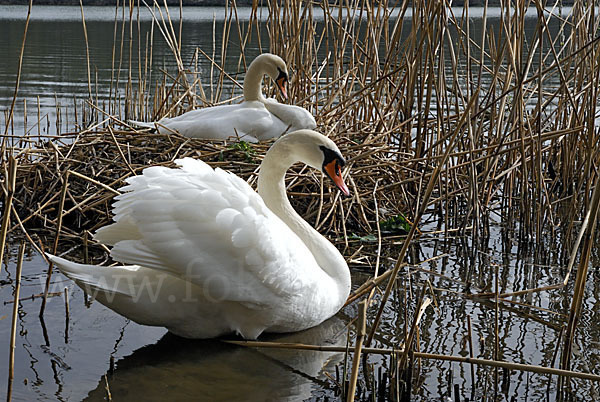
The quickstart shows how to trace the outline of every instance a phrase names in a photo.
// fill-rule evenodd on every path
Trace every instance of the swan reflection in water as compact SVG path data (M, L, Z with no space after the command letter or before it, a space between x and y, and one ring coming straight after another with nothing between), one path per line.
M169 400L173 401L190 400L224 401L295 401L310 398L312 391L334 386L324 375L324 370L333 373L335 365L343 359L344 353L297 350L254 348L232 345L216 340L189 340L167 333L156 344L145 346L116 362L116 370L111 374L106 374L112 398L116 400ZM346 324L338 317L333 317L320 325L298 333L262 335L260 341L292 342L321 345L345 345ZM90 392L86 401L106 401L105 380L103 375L96 389Z

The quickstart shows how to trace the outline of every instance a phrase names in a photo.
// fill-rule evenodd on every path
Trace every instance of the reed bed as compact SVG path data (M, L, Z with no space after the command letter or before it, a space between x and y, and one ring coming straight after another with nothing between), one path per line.
M441 358L419 352L419 323L438 293L427 281L409 285L417 291L406 293L407 279L402 273L412 246L428 233L421 227L437 227L442 236L466 235L474 247L488 243L490 223L496 221L517 232L521 241L531 242L536 253L542 252L549 239L560 239L565 274L554 283L504 293L498 285L498 267L477 267L460 278L448 278L461 284L461 297L490 300L498 329L498 310L515 307L534 316L549 313L521 297L564 288L570 309L560 321L569 324L555 353L561 355L560 370L547 370L561 379L561 386L568 390L573 341L579 320L600 197L597 168L600 134L596 126L599 76L598 17L593 5L577 0L568 12L540 1L502 3L499 17L487 18L488 7L483 8L484 29L472 31L468 3L460 11L443 2L350 0L337 2L319 1L255 2L249 21L240 21L235 1L226 3L227 20L212 49L194 49L192 59L182 57L181 28L171 17L173 12L161 2L150 5L155 19L146 41L133 42L137 8L116 4L113 64L118 71L110 94L124 88L124 97L114 96L107 104L95 101L90 77L90 97L73 126L79 130L29 138L8 136L9 116L2 144L2 182L5 198L3 232L23 232L40 250L48 237L58 246L80 254L82 260L104 261L107 249L92 242L90 233L111 221L110 204L125 179L152 165L174 166L175 159L190 156L235 173L255 185L258 166L270 144L197 140L136 130L127 124L127 119L154 120L239 97L238 72L243 72L257 52L248 43L258 43L258 50L281 54L293 71L289 92L292 101L315 114L319 130L334 139L349 161L345 172L352 196L344 199L319 174L295 165L286 178L293 206L317 229L337 242L351 261L360 261L374 277L354 293L349 302L364 299L355 356L371 354L370 344L381 335L380 319L392 293L403 294L404 342L392 351L385 397L407 401L419 381L413 377L421 358ZM354 366L363 362L363 376L352 370L352 384L339 383L342 395L362 381L363 398L378 398L377 382L365 359L354 358ZM177 71L152 70L152 42L165 39L176 61ZM491 366L505 368L497 336ZM382 251L382 244L396 241L403 247L392 256ZM226 71L221 67L227 58L237 57L239 71ZM493 290L478 287L482 276L494 282ZM469 328L470 358L462 361L485 365L474 358ZM208 60L210 71L198 71L199 59ZM130 63L126 80L117 74L125 63ZM132 51L139 52L139 66L130 65ZM499 390L498 370L489 389ZM366 238L378 247L365 247ZM527 19L533 9L536 19Z
M92 232L99 227L106 225L111 220L110 207L112 199L127 178L152 165L175 166L175 159L186 157L201 158L212 166L233 172L254 184L257 177L258 165L269 147L270 143L252 144L233 142L219 142L186 138L181 136L140 133L130 130L109 130L93 131L75 136L65 145L37 148L33 154L30 149L24 150L31 158L21 158L15 179L24 185L19 186L13 197L18 200L18 211L22 223L39 231L45 229L52 233L56 230L60 209L64 218L61 236L79 238L85 231ZM293 199L296 208L321 228L336 237L344 238L344 232L365 233L369 230L367 214L373 214L366 206L358 207L357 200L361 195L359 190L376 179L369 175L353 175L350 183L357 193L357 198L343 199L327 184L321 186L322 178L298 164L287 176L289 193ZM375 163L380 171L389 178L382 180L382 185L400 182L399 172L394 172L392 164L379 163L370 158L360 158L361 146L341 136L336 139L345 149L351 163L358 169L371 170L370 165ZM69 181L61 209L61 191L66 188L65 180ZM337 209L346 210L343 222ZM402 205L401 199L390 200Z

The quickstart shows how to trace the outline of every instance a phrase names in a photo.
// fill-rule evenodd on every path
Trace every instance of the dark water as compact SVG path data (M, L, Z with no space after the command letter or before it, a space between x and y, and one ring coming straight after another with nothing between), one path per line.
M21 79L13 119L8 132L20 136L27 133L31 136L72 132L78 128L74 122L85 123L81 112L89 95L86 45L79 7L59 6L35 6L32 11L24 53ZM123 110L113 110L106 103L108 99L118 99L124 97L130 61L133 68L132 80L137 83L139 60L141 55L142 77L152 84L162 76L161 69L176 73L174 58L148 10L144 8L132 15L133 26L130 45L130 33L129 15L110 7L85 7L84 11L88 37L92 99L103 109L123 117ZM211 63L201 55L195 62L194 55L196 48L200 48L220 62L220 57L224 19L230 16L223 7L193 7L185 9L182 33L182 58L186 67L199 73L209 100L216 96L216 86L210 86ZM0 65L0 127L3 133L15 89L27 9L23 6L0 6L0 53L3 61ZM239 59L240 45L235 21L228 42L224 70L235 78L244 68ZM250 59L268 47L267 29L262 29L261 47L255 37L245 48L245 53ZM480 37L482 9L473 8L470 12L473 23L473 37ZM488 14L488 27L499 27L499 9L489 9ZM241 93L229 80L224 80L225 97ZM242 23L250 17L250 8L239 8L237 16ZM179 28L179 13L177 9L170 10L176 32ZM268 11L259 9L258 16L263 22L268 17ZM152 68L145 70L146 62L149 56L152 49ZM315 19L319 22L323 17L323 12L315 8ZM213 68L212 83L217 81L218 71ZM455 8L454 13L459 19L463 11ZM558 28L559 24L553 21L550 25L551 30ZM533 31L535 24L530 24L525 27ZM535 10L529 10L531 17L536 17ZM115 16L118 23L115 34ZM404 30L411 29L407 23ZM326 56L323 48L321 58Z
M335 374L335 366L344 358L342 353L307 352L267 350L260 351L225 344L217 340L197 341L187 340L168 334L165 329L141 326L122 318L95 301L86 306L83 292L60 274L55 274L50 292L59 292L68 287L70 314L67 322L63 295L49 299L43 321L38 318L40 299L21 301L17 335L13 400L105 400L106 395L104 375L108 375L113 400L164 400L167 391L169 400L196 400L219 401L246 400L303 400L321 392L332 393L333 385L328 382L322 370ZM267 334L261 339L324 345L345 345L347 316L342 313L317 327L300 333L276 336ZM45 274L47 267L38 255L28 255L24 264L20 296L24 299L43 292ZM12 304L6 303L12 300L13 284L0 287L0 337L6 340L5 347L0 348L0 361L8 362ZM10 280L16 261L17 247L10 247L9 274L3 271L2 279ZM0 376L5 382L8 374L7 364L0 365ZM111 356L116 363L116 371L109 374Z
M249 350L213 341L187 341L167 335L164 329L138 326L96 303L86 306L83 293L60 274L54 275L51 291L61 291L67 286L70 300L70 319L66 323L63 297L50 298L43 324L38 317L40 299L22 301L19 312L13 400L105 400L105 373L114 400L292 400L335 398L334 383L325 376L325 371L335 377L335 365L342 371L341 354ZM497 269L501 293L554 284L563 281L566 250L561 243L541 242L539 248L518 242L514 234L519 228L503 226L500 217L492 226L489 238L474 248L470 238L435 235L425 236L411 251L411 264L447 253L445 257L418 267L437 273L433 276L412 268L402 271L403 283L387 308L374 346L393 347L404 339L404 297L414 300L420 289L416 284L428 278L438 291L438 309L428 308L421 326L420 351L466 356L467 316L472 318L475 357L492 358L496 310L491 302L468 299L458 293L468 291L463 278L476 278L469 291L493 289ZM72 104L80 104L88 95L85 45L78 7L36 7L29 29L19 96L15 113L14 132L18 135L27 130L36 135L37 101L39 96L41 116L49 116L39 129L44 133L56 133L57 103L63 107L61 132L73 130ZM571 288L538 293L516 300L550 310L557 314L504 305L499 311L500 360L550 366L572 292ZM479 400L492 394L494 370L476 366L474 382L468 365L423 360L417 375L418 385L413 389L414 400L448 399L450 384L458 384L463 399ZM85 8L95 95L106 100L110 93L114 8ZM0 55L0 110L8 110L13 92L26 8L20 7L0 7ZM575 348L573 370L598 373L600 337L598 322L599 301L596 280L589 281ZM547 393L548 376L511 371L501 382L507 385L499 393L499 400L553 400L557 389L552 382ZM212 52L213 40L212 16L223 17L223 9L195 9L186 13L183 38L184 60L190 60L196 45ZM285 340L319 344L345 344L347 319L356 315L353 305L328 322L305 333L288 335ZM0 350L0 384L7 378L8 344L12 306L13 283L0 285ZM30 251L23 270L22 299L42 292L47 268L39 256ZM156 67L173 68L172 58L163 40L155 33L154 60ZM595 385L586 381L574 380L574 400L590 400L598 396ZM17 245L12 242L7 273L3 268L0 279L7 282L14 276ZM387 371L390 359L371 355L368 362ZM238 72L236 55L232 54L225 69L229 72ZM392 260L400 245L392 242L383 247ZM143 38L152 26L147 15L141 21ZM364 279L359 266L353 266L355 286ZM205 61L199 64L200 74L207 74L210 66ZM217 48L220 44L221 22L216 23ZM24 121L23 99L27 99L28 123ZM439 229L433 222L420 228L425 231ZM111 355L116 363L116 371L109 373ZM122 66L122 78L126 76L127 66ZM383 265L391 265L394 261L386 259ZM250 53L260 50L250 47Z
M185 400L228 401L234 400L279 401L317 400L324 396L335 398L335 385L324 373L336 378L336 368L343 373L343 353L258 350L247 349L213 341L189 341L167 334L164 329L140 326L121 317L96 302L86 307L83 293L61 274L55 274L50 291L61 291L67 286L70 300L70 320L66 322L63 296L49 298L43 326L38 317L40 299L22 301L18 321L13 400L105 400L105 374L114 400L166 400ZM475 357L493 359L496 308L492 302L467 299L458 293L467 291L462 279L478 272L470 291L493 288L498 268L500 293L559 283L564 276L560 244L546 244L547 253L535 255L532 250L522 250L512 232L493 225L490 238L475 251L468 238L444 238L440 235L427 235L411 249L409 261L414 262L446 254L444 258L402 270L400 285L386 309L373 346L391 348L400 344L404 338L405 319L403 304L406 297L412 307L424 281L429 280L437 295L437 308L429 307L421 323L420 350L433 353L467 356L467 316L471 316ZM499 318L500 360L550 366L564 316L501 304ZM475 366L475 383L468 364L423 360L416 376L420 385L414 388L413 399L424 401L448 397L451 384L458 384L462 397L477 400L493 396L494 369ZM573 370L598 373L597 364L600 355L597 283L592 279L588 284L584 311L575 346ZM513 371L505 378L501 370L499 400L539 400L556 397L556 386L544 375ZM301 333L278 336L267 336L262 339L325 345L345 345L347 326L356 313L355 306L350 306L322 325ZM38 255L26 257L21 298L41 293L47 267ZM537 293L517 301L565 314L569 307L571 289ZM6 346L0 349L0 362L7 362L11 311L13 284L0 287L0 336ZM574 383L574 400L587 400L597 394L595 384L577 379ZM375 369L390 370L390 358L372 355L368 361ZM14 273L17 247L13 243L7 272L3 271L1 278L8 281ZM357 286L368 277L353 263L353 285ZM387 255L394 258L401 245L389 242L383 245ZM7 365L1 364L0 378L7 378ZM116 370L110 371L110 357L115 361ZM422 226L423 231L432 231L436 226ZM78 250L70 255L77 258Z
M75 131L76 109L79 113L77 120L82 121L82 110L89 95L86 45L79 7L34 6L28 30L19 89L14 115L14 121L8 132L20 136L26 132L31 135L64 133ZM154 72L159 79L158 70L176 71L174 58L157 26L152 24L151 14L145 9L140 10L138 29L138 15L134 13L131 41L129 15L125 14L124 25L122 9L117 12L118 24L115 43L115 9L108 7L86 7L84 11L88 38L92 97L102 109L108 110L107 100L125 96L130 59L133 71L132 80L137 82L139 77L138 69L140 56L142 61L142 77L153 83ZM197 63L191 61L197 46L211 55L215 52L219 62L225 8L186 8L182 39L182 57L186 66L204 77L210 75L210 62L201 55ZM0 54L3 58L0 68L0 121L3 133L6 122L6 116L13 98L24 31L27 8L14 6L0 6ZM234 76L239 69L239 47L228 45L228 50L232 53L226 57L225 71ZM248 56L253 56L260 53L258 44L246 48ZM175 27L178 32L178 10L171 10ZM238 15L241 20L249 16L249 9L240 9ZM203 79L208 97L212 95L210 83ZM143 70L151 56L154 69ZM224 85L228 90L234 86L228 81ZM38 104L41 123L38 131ZM214 82L218 74L218 70L214 70Z

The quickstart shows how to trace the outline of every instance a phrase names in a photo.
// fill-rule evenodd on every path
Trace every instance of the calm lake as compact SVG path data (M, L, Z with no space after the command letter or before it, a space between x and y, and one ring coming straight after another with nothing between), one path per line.
M292 401L336 399L334 380L343 369L343 353L281 351L246 349L215 341L188 341L169 335L165 329L139 326L95 302L85 304L83 292L59 273L54 276L51 291L69 293L70 315L66 321L64 296L50 297L43 322L38 317L40 298L25 299L43 292L47 266L35 251L27 249L17 331L13 400L25 401L38 400L106 400L106 382L114 400ZM441 234L424 235L407 259L413 264L442 255L447 255L401 273L413 280L430 280L432 288L440 291L435 314L426 313L421 324L420 350L433 353L468 356L467 317L471 316L475 357L492 359L496 307L491 302L464 298L465 284L454 278L464 278L476 266L489 266L476 285L488 292L493 287L495 267L500 267L500 293L554 284L563 279L566 251L561 244L543 244L542 250L519 242L513 228L506 229L500 217L491 215L491 235L476 248L468 237L445 237ZM29 27L19 90L12 124L8 131L17 136L74 132L75 112L89 96L86 51L79 7L35 7ZM549 310L529 315L511 307L499 309L501 360L553 367L553 353L569 307L565 302L565 293L573 289L561 289L529 295L525 302ZM453 384L458 384L464 399L477 400L493 385L494 369L476 366L474 380L468 365L422 359L419 374L421 385L413 390L414 400L448 400ZM118 64L113 65L114 8L88 7L85 12L89 45L93 97L101 103L109 99ZM0 6L0 128L3 132L14 91L27 8ZM185 8L182 42L184 62L190 63L197 46L209 54L219 53L224 12L222 8ZM598 282L590 279L578 333L572 370L599 373L600 341ZM517 371L502 373L499 400L553 400L556 390L555 377L549 386L548 376ZM0 382L6 381L14 284L9 281L14 275L18 244L12 241L8 255L8 273L3 264L0 279ZM346 345L347 326L357 307L353 304L322 325L299 334L263 338L323 345ZM381 333L372 346L390 348L404 340L404 318L390 302L384 313ZM161 35L154 32L153 68L173 69L173 58ZM574 380L574 400L590 400L599 396L593 382ZM384 264L391 265L403 242L399 239L386 243ZM152 26L150 15L143 11L140 21L143 49ZM355 288L369 276L358 263L351 261ZM237 54L230 53L223 68L232 75L239 71ZM198 73L209 78L211 66L204 57L198 57ZM371 355L368 361L375 367L390 367L389 358ZM256 42L245 45L249 55L268 49L266 38L261 50ZM438 231L437 222L420 225L423 232ZM121 83L127 80L128 65L121 65ZM239 9L239 19L248 18L250 10ZM234 51L238 44L237 35L228 49ZM116 43L120 43L122 25L118 26ZM137 65L137 55L134 50L131 63ZM474 17L474 27L482 22ZM130 53L126 42L123 52Z

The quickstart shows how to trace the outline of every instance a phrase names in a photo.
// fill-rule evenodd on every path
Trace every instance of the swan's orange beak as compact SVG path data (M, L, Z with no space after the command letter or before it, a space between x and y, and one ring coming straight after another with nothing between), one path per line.
M350 194L349 190L343 180L341 172L341 168L338 162L334 159L323 167L326 173L332 180L339 189L347 196L351 195Z
M287 79L288 78L283 75L279 75L281 76L276 80L276 83L281 92L283 96L286 101L288 99L287 90L287 83L288 83Z

